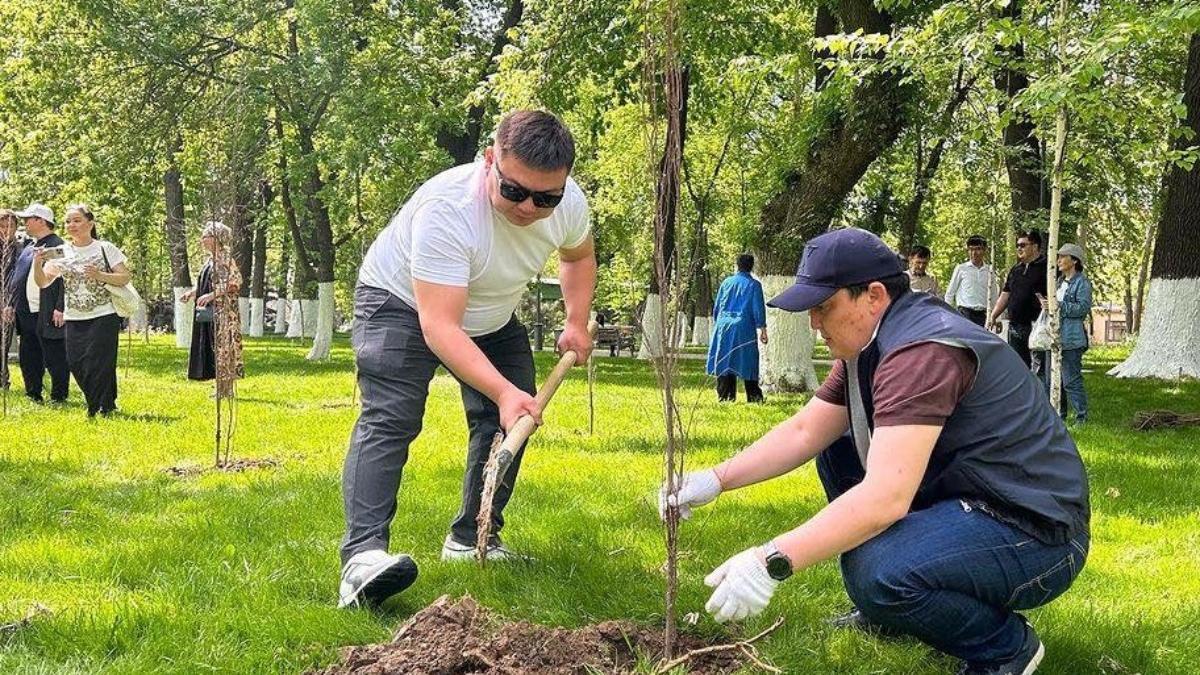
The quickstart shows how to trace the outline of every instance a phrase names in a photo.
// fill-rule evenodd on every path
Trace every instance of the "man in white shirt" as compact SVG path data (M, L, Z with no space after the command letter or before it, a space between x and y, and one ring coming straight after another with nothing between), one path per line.
M956 266L944 299L949 304L955 307L961 315L980 326L985 324L987 316L987 309L999 294L998 282L991 266L985 263L987 251L987 241L983 236L973 235L966 240L969 260Z
M556 250L567 318L557 348L590 356L593 344L586 327L595 288L596 266L586 197L568 174L574 162L574 144L570 132L553 114L521 110L505 116L481 160L443 172L422 185L379 235L363 260L356 292L352 339L363 406L353 432L342 478L347 530L341 546L342 570L338 606L377 605L415 581L418 566L409 555L387 553L397 491L410 444L420 432L429 382L440 363L460 381L470 437L461 508L442 547L442 560L470 560L473 556L485 463L495 434L526 414L540 422L541 408L533 397L535 372L527 331L513 315L527 285ZM522 455L518 454L495 492L488 559L501 559L514 555L499 542L503 510L511 495Z

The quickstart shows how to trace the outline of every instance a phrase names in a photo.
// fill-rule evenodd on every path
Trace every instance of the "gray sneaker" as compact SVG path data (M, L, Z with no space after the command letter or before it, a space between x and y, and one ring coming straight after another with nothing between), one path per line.
M375 607L412 585L418 574L418 569L414 560L406 554L390 555L382 550L369 550L353 555L343 568L339 588L339 608L358 606Z
M463 544L454 539L452 535L446 535L441 554L441 561L448 562L471 561L476 560L476 549L474 545ZM497 537L494 543L489 546L486 552L486 560L492 562L522 560L527 558L506 548Z

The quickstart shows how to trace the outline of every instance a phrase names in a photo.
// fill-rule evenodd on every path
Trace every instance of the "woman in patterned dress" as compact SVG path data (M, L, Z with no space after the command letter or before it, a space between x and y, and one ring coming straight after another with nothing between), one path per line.
M192 380L217 380L216 398L228 398L233 396L234 380L244 376L239 310L237 299L242 280L238 267L233 263L230 246L232 237L231 229L219 222L214 221L207 224L201 235L201 243L210 256L200 272L196 288L182 296L184 302L196 298L196 314L193 324L188 376ZM200 320L210 305L212 309L211 320Z
M123 286L131 279L124 253L112 243L98 239L92 212L84 203L67 207L65 225L72 242L63 246L62 257L50 259L46 250L35 252L33 271L36 283L44 289L60 276L64 281L65 345L69 369L85 397L89 418L99 414L107 416L116 410L117 386L117 357L121 323L106 285Z

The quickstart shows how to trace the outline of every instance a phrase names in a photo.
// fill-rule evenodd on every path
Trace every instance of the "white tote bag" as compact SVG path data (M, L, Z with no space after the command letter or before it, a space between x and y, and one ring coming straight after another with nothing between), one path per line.
M104 284L111 297L111 301L118 315L123 318L128 318L134 315L140 306L142 301L138 293L130 281L124 285L120 286L109 284ZM107 258L104 247L106 242L101 242L101 250L107 271L111 274L113 270Z

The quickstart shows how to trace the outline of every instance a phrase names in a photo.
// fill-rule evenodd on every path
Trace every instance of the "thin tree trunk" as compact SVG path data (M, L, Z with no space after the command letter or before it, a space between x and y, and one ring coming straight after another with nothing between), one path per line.
M267 212L273 197L270 183L264 179L259 181L258 190L257 216L253 229L253 262L249 286L250 308L250 323L249 332L251 336L261 337L264 332L265 277L267 260Z
M677 338L664 343L662 333L676 322L668 322L666 311L662 307L663 294L669 289L663 283L672 281L677 273L676 235L677 209L680 193L679 176L665 169L669 152L665 152L659 167L657 189L662 208L667 210L659 216L662 220L661 251L655 253L666 267L664 274L652 267L648 296L642 322L643 338L639 359L656 359L664 356L658 351L661 344L677 344ZM678 74L667 78L669 81L678 78L681 89L678 95L681 96L677 130L668 126L666 142L668 149L675 143L682 149L686 143L690 75L688 66L682 66Z
M182 150L182 137L176 135L170 148L168 168L163 175L165 214L165 234L172 272L172 285L174 300L174 326L177 348L189 349L191 340L194 299L184 303L182 296L193 288L188 259L188 246L184 215L184 194L177 157Z
M1189 170L1176 165L1171 165L1153 256L1144 321L1134 350L1128 359L1108 373L1120 377L1153 377L1167 379L1183 377L1200 378L1200 256L1195 255L1197 239L1200 235L1200 163L1194 163ZM1185 124L1192 133L1174 135L1173 147L1178 150L1186 149L1200 134L1200 32L1191 36L1182 99L1187 110Z
M974 79L963 82L964 68L960 65L951 97L941 115L939 121L941 133L925 161L917 163L917 169L914 176L913 197L901 207L899 220L900 240L899 251L904 254L910 253L917 242L921 211L928 197L930 188L942 161L955 115L967 98L974 83ZM918 139L918 147L922 143Z

